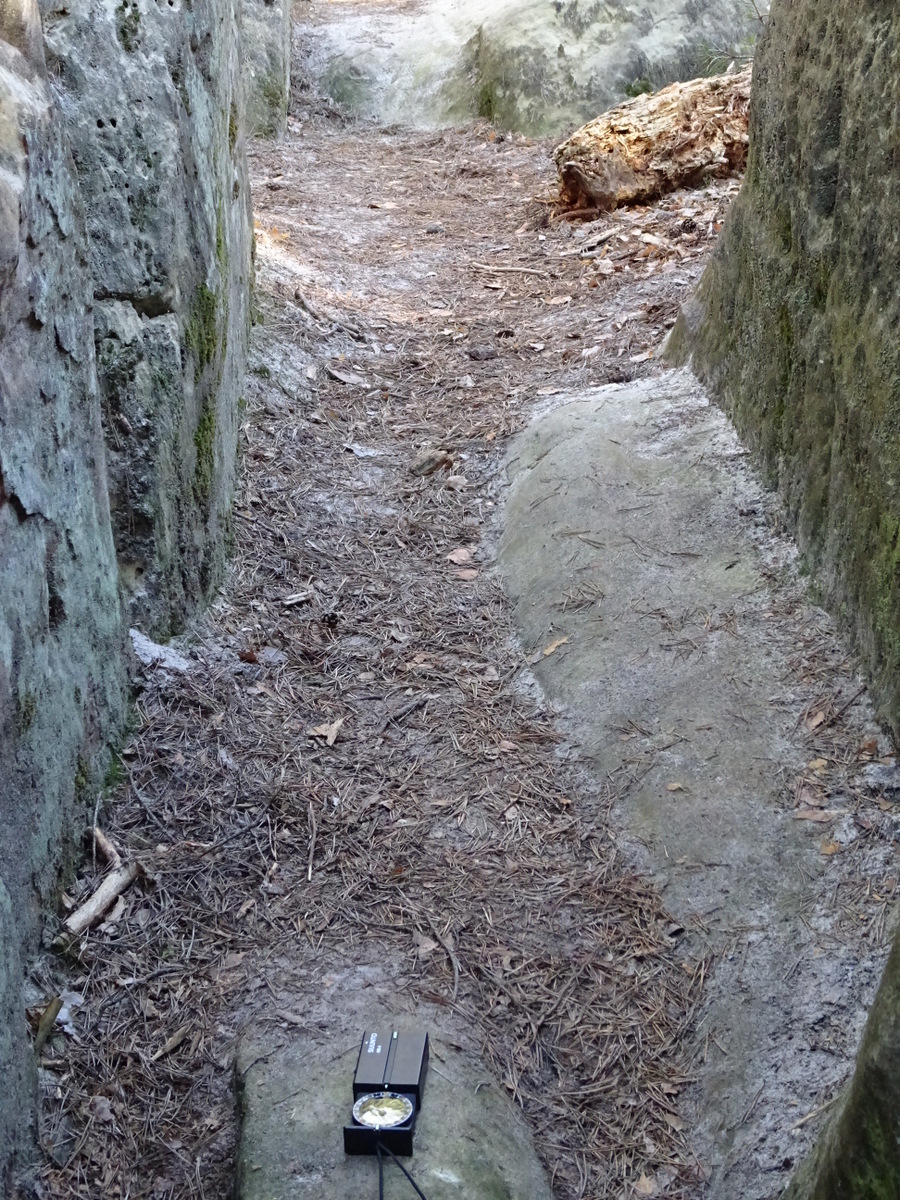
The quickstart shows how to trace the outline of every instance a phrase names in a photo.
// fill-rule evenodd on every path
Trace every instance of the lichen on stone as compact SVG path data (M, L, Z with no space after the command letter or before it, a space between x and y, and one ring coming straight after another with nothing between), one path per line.
M138 47L140 31L140 11L136 0L123 0L116 9L116 26L119 39L124 49L132 54Z

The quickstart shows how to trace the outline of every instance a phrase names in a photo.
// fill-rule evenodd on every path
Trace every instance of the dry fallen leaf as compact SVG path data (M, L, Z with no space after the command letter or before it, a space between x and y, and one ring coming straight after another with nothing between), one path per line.
M172 1035L162 1047L152 1055L150 1061L154 1062L167 1055L177 1048L186 1039L190 1026L184 1025Z
M793 813L793 818L797 820L804 820L822 823L827 823L845 814L844 812L813 808L804 808Z
M283 1021L296 1026L308 1026L308 1017L288 1011L281 1010L276 1016Z
M513 751L517 749L517 746L513 743L507 740L500 740L498 747L499 749L505 751Z
M807 764L808 768L818 774L824 773L827 767L827 760L823 758L816 758Z
M821 844L820 851L823 855L830 856L839 853L841 849L840 843L826 838Z
M812 786L804 783L799 789L796 796L796 802L799 807L823 807L827 801L825 794L817 790Z
M556 639L543 649L543 657L546 657L552 654L561 646L569 642L569 636L564 636Z
M681 791L683 792L687 790L684 785L679 782L672 782L666 785L667 791L672 792L676 792Z
M327 746L333 746L337 737L339 731L344 722L344 718L339 718L331 724L324 723L310 730L310 736L325 738Z
M410 473L415 476L424 477L431 475L439 469L448 466L451 462L451 456L444 450L428 449L419 454L409 467Z
M109 1099L101 1095L96 1095L91 1099L89 1107L93 1114L101 1121L107 1123L114 1123L114 1114Z
M634 1185L634 1193L640 1196L651 1197L656 1195L658 1190L655 1181L643 1172L640 1177Z
M808 731L813 731L823 724L826 719L826 715L824 711L820 710L815 713L808 716L805 723Z
M475 569L468 568L470 569L461 569L454 572L455 577L464 581L474 581L478 576L478 571Z
M471 551L464 547L459 547L446 556L448 560L459 565L463 565L472 561L472 555Z
M352 371L342 371L325 364L325 370L328 376L336 381L350 386L365 387L369 386L368 380L364 377Z
M665 1113L664 1118L667 1124L675 1131L680 1131L684 1129L684 1122L681 1118L674 1114L669 1113Z
M126 910L126 902L124 897L120 895L111 909L107 914L99 927L102 931L107 931L120 921Z
M438 943L433 939L423 934L417 930L413 930L413 939L417 952L418 958L424 958L438 948Z

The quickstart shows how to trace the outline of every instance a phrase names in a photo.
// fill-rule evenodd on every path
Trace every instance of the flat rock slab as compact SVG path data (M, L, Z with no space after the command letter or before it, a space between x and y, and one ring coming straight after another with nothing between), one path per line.
M601 793L597 819L605 818L604 792L612 789L621 848L660 886L689 970L716 966L699 1035L698 1085L692 1117L693 1144L710 1176L710 1196L751 1200L776 1194L799 1148L794 1122L844 1070L863 1017L858 952L837 942L824 955L817 937L830 927L822 873L841 869L820 851L824 826L794 819L792 783L811 754L797 730L804 703L789 664L799 632L813 628L830 637L822 612L770 585L791 563L792 547L770 531L765 494L743 464L745 454L727 420L688 372L672 371L653 379L599 389L571 399L539 418L517 440L507 464L511 483L499 556L526 650L540 684L561 708ZM847 997L851 1006L822 1035L823 997ZM840 837L840 817L830 827Z
M243 1043L236 1063L241 1086L242 1129L239 1156L238 1200L300 1200L304 1197L334 1200L377 1200L378 1174L375 1158L344 1156L341 1129L347 1123L352 1103L351 1085L359 1045L315 1043L300 1035L278 1048L252 1038ZM551 1193L523 1116L477 1063L435 1040L411 1159L402 1159L429 1200L550 1200ZM385 1163L385 1200L415 1194L394 1163Z

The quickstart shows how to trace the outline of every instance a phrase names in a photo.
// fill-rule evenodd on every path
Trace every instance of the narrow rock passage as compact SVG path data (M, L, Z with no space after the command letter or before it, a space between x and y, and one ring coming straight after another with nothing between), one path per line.
M52 1196L229 1196L236 1153L230 1070L241 1035L348 1050L374 1010L424 1019L440 1044L486 1060L492 1084L522 1105L557 1198L699 1194L710 1166L692 1144L690 1088L716 1029L693 1041L707 980L728 947L696 937L683 949L684 916L667 913L626 824L625 781L587 761L536 683L531 668L574 651L555 630L520 643L494 562L508 446L538 406L596 385L655 375L654 353L701 264L732 190L726 185L609 219L614 249L579 254L587 236L547 218L548 147L500 137L487 127L431 135L344 125L312 104L298 110L284 143L254 149L259 314L246 399L242 493L235 512L235 562L220 602L181 645L189 670L146 670L134 737L122 756L126 781L100 819L117 844L144 861L148 878L84 944L68 986L84 999L68 1061L47 1065L45 1189ZM847 725L832 696L834 644L825 628L802 664L811 700L789 719L842 733L832 757L875 759L885 748ZM854 939L880 945L885 898L897 881L858 878L843 904ZM823 807L831 758L816 767L787 762L786 787L805 770L808 807ZM554 581L552 603L563 613L591 608L595 595ZM878 842L886 818L877 804L850 840ZM844 1067L851 1038L841 1045L831 1084ZM636 518L650 544L652 509ZM596 730L615 742L632 731ZM831 886L851 886L849 866Z

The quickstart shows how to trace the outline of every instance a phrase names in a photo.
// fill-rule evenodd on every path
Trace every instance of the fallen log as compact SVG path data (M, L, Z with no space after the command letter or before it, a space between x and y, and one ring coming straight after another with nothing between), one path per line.
M605 112L575 132L555 150L553 156L560 176L560 202L563 210L610 210L624 205L649 202L676 188L698 186L710 178L740 173L746 165L751 74L750 65L740 72L673 84L652 95L643 95Z

